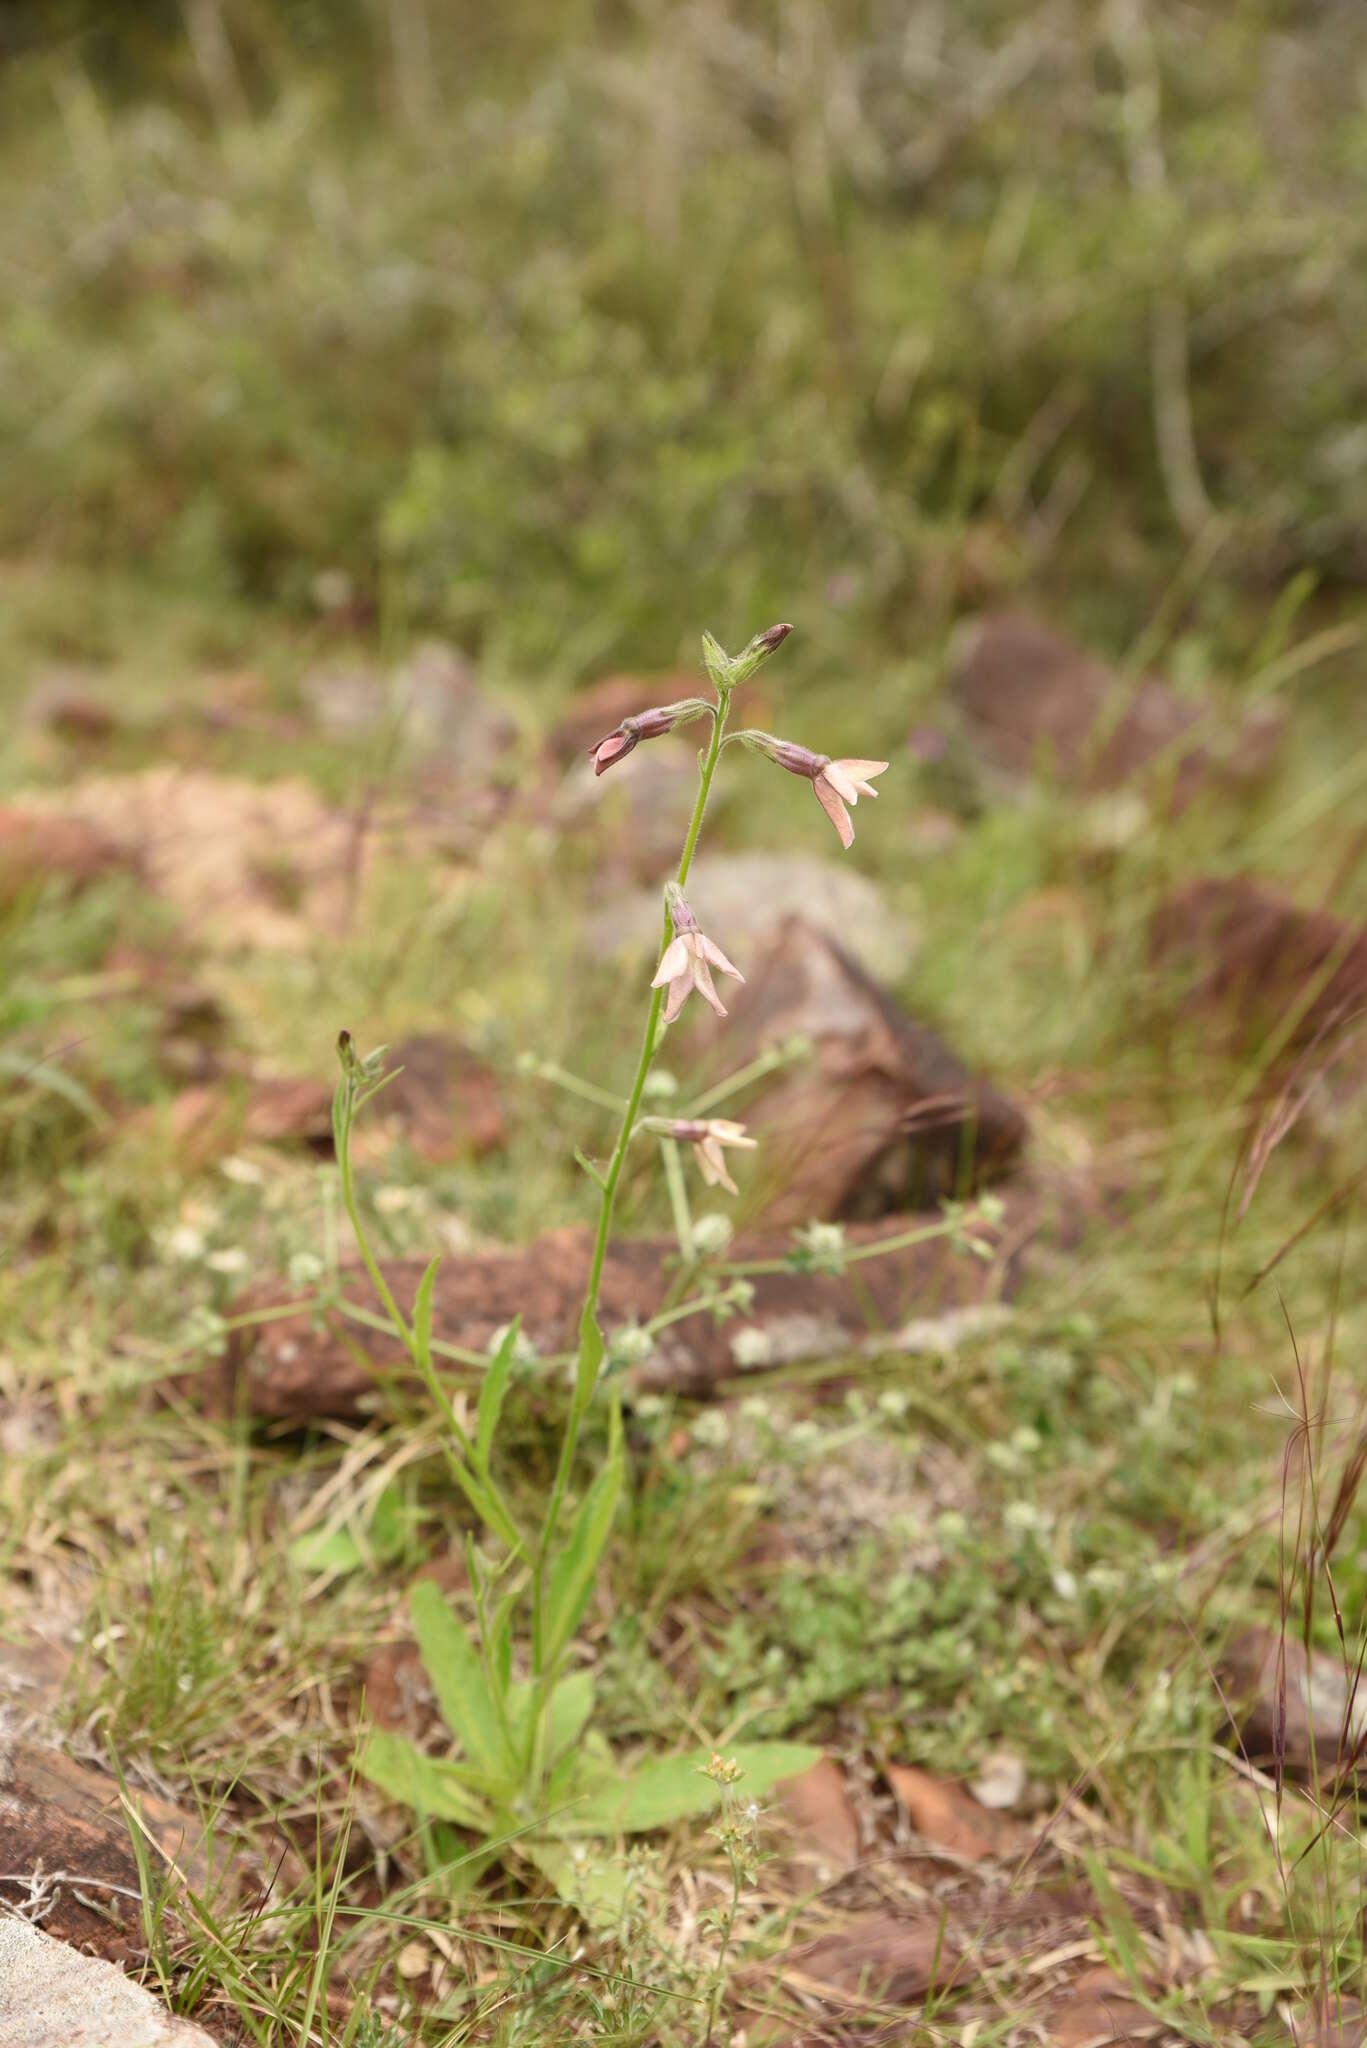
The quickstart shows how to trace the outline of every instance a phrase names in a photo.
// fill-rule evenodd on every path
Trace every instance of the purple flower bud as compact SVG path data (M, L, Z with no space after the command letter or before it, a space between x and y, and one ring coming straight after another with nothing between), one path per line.
M709 708L703 699L694 698L648 709L622 719L619 726L594 745L589 754L598 775L632 751L640 741L659 737L671 731L676 724L690 720Z
M758 635L754 644L769 655L782 645L793 629L792 623L778 623Z

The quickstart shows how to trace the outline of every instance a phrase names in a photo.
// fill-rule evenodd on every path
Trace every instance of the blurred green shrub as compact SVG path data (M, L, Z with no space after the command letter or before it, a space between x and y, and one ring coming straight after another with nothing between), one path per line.
M139 571L203 596L304 609L319 571L338 567L403 624L439 626L528 668L674 659L682 621L706 615L727 631L819 590L832 636L900 649L936 617L1023 579L1117 589L1122 630L1143 616L1184 549L1154 449L1150 315L1154 293L1176 290L1187 310L1194 437L1211 501L1236 522L1238 555L1254 574L1361 575L1367 526L1367 217L1355 202L1367 162L1367 19L1340 7L1290 14L1273 0L1178 15L1154 8L1166 191L1132 189L1123 130L1132 102L1108 15L1079 4L1029 15L1001 0L954 7L845 7L515 8L502 26L469 8L418 7L431 45L430 110L419 120L395 87L385 9L221 0L248 113L216 123L169 4L132 28L23 45L0 72L0 126L10 201L0 233L0 550Z

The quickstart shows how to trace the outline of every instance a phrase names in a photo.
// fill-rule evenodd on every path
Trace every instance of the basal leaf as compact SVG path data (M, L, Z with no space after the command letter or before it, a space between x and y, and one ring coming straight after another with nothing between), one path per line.
M623 1475L623 1455L620 1410L614 1405L607 1460L585 1496L566 1545L553 1562L549 1576L546 1612L546 1658L552 1662L569 1642L584 1610L616 1511Z
M577 1742L589 1719L594 1702L594 1686L591 1674L582 1671L571 1673L559 1680L551 1697L547 1734L547 1764L554 1764ZM508 1713L515 1743L524 1743L527 1733L527 1717L531 1707L534 1689L530 1683L523 1681L510 1686L508 1696Z
M589 1924L603 1930L619 1924L624 1906L626 1869L619 1863L602 1860L585 1851L583 1845L531 1836L518 1839L517 1850L545 1876L562 1900L580 1912Z
M449 1820L486 1834L493 1822L490 1808L462 1782L452 1767L424 1755L407 1738L379 1729L370 1734L358 1762L358 1770L372 1785L416 1813L427 1818Z
M409 1604L420 1653L435 1693L441 1714L472 1764L496 1783L506 1778L509 1762L497 1708L490 1694L488 1678L474 1643L435 1585L421 1580L410 1592Z
M678 1757L648 1761L626 1776L607 1775L592 1766L571 1793L565 1810L554 1817L556 1832L566 1834L608 1834L646 1832L696 1814L713 1813L721 1802L721 1789L703 1773L711 1752L701 1749ZM761 1797L780 1781L804 1772L820 1759L821 1750L805 1744L776 1742L728 1747L725 1754L739 1765L742 1774L736 1790L742 1798Z

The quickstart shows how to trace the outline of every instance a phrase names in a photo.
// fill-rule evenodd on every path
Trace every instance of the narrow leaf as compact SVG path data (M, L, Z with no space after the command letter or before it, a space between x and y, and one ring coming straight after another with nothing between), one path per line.
M512 1641L512 1618L521 1597L521 1590L516 1588L503 1598L495 1612L491 1626L491 1662L494 1668L495 1680L501 1687L506 1701L511 1681Z
M409 1604L420 1654L434 1689L441 1715L474 1766L496 1783L506 1775L506 1759L496 1707L489 1694L488 1680L480 1658L468 1634L432 1582L420 1581L410 1592Z
M437 1254L431 1260L425 1270L416 1293L413 1312L413 1332L419 1365L430 1366L433 1312L433 1294L436 1276L443 1255Z
M545 1625L546 1658L552 1665L571 1638L585 1608L614 1519L622 1484L623 1464L620 1412L614 1405L607 1461L585 1496L564 1549L555 1560L550 1570Z
M594 1701L594 1684L589 1672L574 1672L559 1681L552 1692L547 1727L547 1763L552 1766L577 1742L589 1719ZM510 1726L515 1743L526 1741L527 1721L534 1695L534 1688L528 1681L518 1681L510 1687L506 1696Z
M498 1421L508 1384L520 1327L520 1316L509 1325L494 1357L487 1368L480 1394L477 1413L476 1462L482 1473L487 1470Z
M44 1091L59 1096L94 1125L103 1125L109 1121L107 1114L82 1083L58 1064L11 1054L0 1054L0 1075L29 1085L36 1091Z

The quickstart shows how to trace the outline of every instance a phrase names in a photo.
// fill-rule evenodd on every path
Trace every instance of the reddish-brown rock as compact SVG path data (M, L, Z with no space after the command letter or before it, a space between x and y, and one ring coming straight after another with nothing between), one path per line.
M115 1960L127 1960L145 1950L138 1872L130 1837L131 1822L115 1778L38 1742L0 1736L0 1870L6 1874L4 1897L9 1904L18 1904L29 1881L51 1900L42 1922L46 1932ZM144 1838L154 1859L174 1868L199 1890L207 1880L203 1834L198 1822L155 1796L130 1787L129 1800L144 1822Z
M55 876L75 884L87 884L116 866L128 863L125 851L93 822L55 810L29 809L22 805L0 806L0 900L17 889Z
M632 1369L635 1386L703 1393L746 1369L857 1350L885 1331L894 1345L902 1325L983 1300L1009 1282L1028 1225L1009 1206L1000 1239L1011 1249L1003 1270L956 1252L940 1239L860 1262L850 1275L790 1270L755 1275L752 1309L722 1324L701 1313L663 1331L654 1358ZM203 1398L231 1402L238 1374L244 1375L248 1409L262 1419L358 1415L372 1402L385 1375L411 1376L399 1342L327 1310L315 1318L306 1312L247 1328L236 1334L220 1373L197 1375L189 1387ZM438 1272L433 1330L438 1339L475 1353L483 1353L496 1332L520 1314L525 1335L543 1356L572 1350L591 1246L587 1230L567 1229L549 1233L530 1246L448 1257ZM606 1332L644 1321L661 1306L676 1269L677 1252L668 1240L627 1240L613 1244L606 1262L599 1314ZM783 1259L793 1248L785 1233L757 1233L736 1239L730 1257L748 1260ZM426 1262L410 1258L385 1264L385 1275L401 1305L411 1305ZM275 1282L252 1288L232 1305L234 1316L273 1308L293 1298L294 1290ZM914 1217L851 1227L848 1241L857 1248L899 1233ZM364 1272L349 1270L343 1279L347 1296L370 1310L374 1305Z
M1026 615L1005 612L978 619L962 632L948 690L991 764L1015 778L1042 770L1074 786L1104 791L1144 776L1171 777L1173 808L1183 807L1212 772L1240 782L1263 772L1273 761L1283 728L1280 715L1270 711L1235 722L1210 703L1181 696L1155 677L1124 677L1066 637Z
M971 1074L937 1032L916 1021L829 937L796 917L782 923L768 951L748 966L746 987L726 994L733 1016L726 1043L727 1071L735 1071L795 1037L810 1042L811 1057L786 1066L737 1112L763 1139L761 1189L767 1221L799 1224L815 1219L871 1219L965 1192L1006 1172L1019 1157L1027 1127L1022 1111L988 1082Z
M400 1070L376 1100L372 1116L407 1141L420 1157L433 1164L442 1164L468 1153L480 1157L501 1146L506 1132L501 1095L492 1069L462 1044L438 1034L425 1034L401 1041L389 1049L388 1065Z
M1249 876L1195 879L1179 888L1161 905L1151 932L1155 958L1190 970L1193 1005L1224 1004L1244 1035L1265 1034L1271 1024L1284 1023L1288 1049L1305 1050L1318 1040L1327 1053L1334 1038L1361 1023L1367 1004L1367 927L1354 927L1328 911L1304 909L1283 893Z

